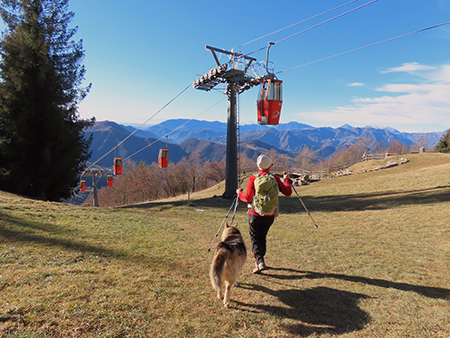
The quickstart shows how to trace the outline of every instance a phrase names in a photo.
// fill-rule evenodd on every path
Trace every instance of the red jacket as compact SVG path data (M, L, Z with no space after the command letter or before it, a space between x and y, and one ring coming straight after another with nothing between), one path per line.
M255 211L252 212L251 203L253 202L253 198L255 193L254 181L256 177L255 175L251 175L249 179L247 187L246 192L243 191L239 193L239 199L250 204L248 213L257 216L261 216ZM289 179L285 182L279 177L274 175L279 187L280 192L289 197L292 193L292 190ZM270 172L270 170L259 170L258 175L262 175L266 174ZM267 217L272 217L276 214L276 210L274 215L263 215Z

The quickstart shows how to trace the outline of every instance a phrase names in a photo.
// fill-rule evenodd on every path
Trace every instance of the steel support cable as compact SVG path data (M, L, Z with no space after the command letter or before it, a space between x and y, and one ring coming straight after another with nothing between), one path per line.
M200 113L195 116L191 119L182 124L176 128L165 135L156 140L150 144L147 145L134 153L126 158L124 158L124 160L128 160L129 159L133 156L137 154L147 148L153 145L168 135L169 135L196 118L225 100L225 98L222 99Z
M273 44L277 44L281 42L283 42L298 35L318 27L335 20L341 17L346 15L363 8L378 1L379 0L372 0L372 1L341 14L310 27L278 41L271 43ZM245 55L250 55L258 52L267 49L267 46L265 46L247 54Z
M353 0L344 4L328 10L319 14L317 14L313 16L290 25L273 32L260 37L245 43L237 46L232 49L233 50L247 45L254 42L280 32L284 30L288 29L297 25L308 21L328 13L348 5L357 1L359 0Z
M168 102L160 109L149 118L143 123L135 130L123 140L113 148L98 159L93 163L86 168L81 175L82 176L83 176L85 172L116 149L127 140L134 134L139 130L153 118L163 110L188 89L191 87L191 84L187 85L184 89ZM213 106L207 109L207 110L213 107ZM134 154L128 157L128 158L134 155ZM161 139L161 138L157 140L157 141ZM220 60L222 57L221 55Z
M347 54L367 48L375 46L384 43L388 42L405 37L419 33L436 28L446 25L450 24L450 21L442 23L415 31L398 36L381 41L357 48L344 52L313 61L298 66L292 67L275 73L278 74L289 71L295 69L310 65L323 61L340 56Z
M84 173L98 162L109 154L113 151L121 144L122 144L128 139L138 130L165 108L185 91L190 87L190 85L187 87L176 96L145 122L137 129L132 133L125 138L121 143L112 149L84 170L81 176L84 176ZM186 124L202 114L215 106L225 100L225 98L224 98L200 113L188 121L183 124L179 126L169 133L166 135L169 135ZM167 136L165 135L157 140L124 159L125 160L126 160L135 155L146 148L154 144L158 141ZM86 199L86 200L91 196L92 192L92 190Z
M294 34L290 36L280 40L274 43L275 44L285 41L291 38L310 30L315 28L344 16L358 10L363 8L378 1L379 0L373 0L365 4L355 8L351 10L329 19L323 22L313 26L309 28Z
M180 96L188 89L192 86L190 84L169 101L161 108L143 123L135 130L112 149L106 153L101 157L98 159L87 168L84 170L81 176L83 176L84 172L89 169L112 152L118 147L131 137L134 134L139 130L153 118L157 115L168 106L176 99Z
M129 135L112 149L105 154L93 163L86 169L84 170L82 175L80 176L83 176L84 172L90 168L108 155L127 140L134 134L139 130L153 118L157 115L168 106L176 99L180 96L188 89L191 87L191 84L187 85L184 89L168 102L161 108L143 123ZM209 109L213 107L208 108Z

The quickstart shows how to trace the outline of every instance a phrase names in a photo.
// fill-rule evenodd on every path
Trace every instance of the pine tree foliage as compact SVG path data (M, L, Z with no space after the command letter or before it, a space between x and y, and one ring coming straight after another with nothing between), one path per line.
M1 38L0 51L0 189L42 199L59 200L69 196L72 187L76 186L78 174L90 156L89 147L91 139L84 139L84 130L93 125L94 118L87 120L79 119L78 106L90 90L90 86L82 87L86 69L82 64L84 57L82 41L73 41L78 28L68 28L74 14L68 10L68 0L1 0L0 14L7 27Z
M448 129L443 135L438 143L435 148L436 151L445 153L450 152L450 129Z

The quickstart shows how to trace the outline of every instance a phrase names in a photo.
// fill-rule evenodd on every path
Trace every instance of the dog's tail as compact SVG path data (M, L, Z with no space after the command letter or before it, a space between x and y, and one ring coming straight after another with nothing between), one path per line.
M224 248L218 248L218 249L215 254L214 258L211 265L210 274L210 278L213 289L217 291L215 292L220 292L222 285L222 276L223 270L228 253Z

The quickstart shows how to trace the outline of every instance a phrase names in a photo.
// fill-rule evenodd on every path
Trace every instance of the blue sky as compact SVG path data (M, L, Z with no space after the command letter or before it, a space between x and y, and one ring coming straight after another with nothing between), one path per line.
M260 0L219 2L210 0L172 1L135 0L119 1L71 0L70 9L76 13L72 24L79 27L76 39L83 39L85 53L86 83L92 83L92 91L78 108L82 118L95 116L98 121L109 120L124 124L140 125L149 119L147 125L156 124L166 119L183 118L227 122L227 102L223 92L214 90L207 92L189 88L164 110L154 115L166 104L214 64L211 53L204 49L206 45L228 50L351 1L349 0L286 0L274 1ZM360 9L275 45L270 49L270 58L284 85L284 100L280 123L295 121L319 127L338 127L347 123L353 126L379 125L393 127L401 131L415 132L442 131L450 128L450 24L430 30L326 60L293 69L304 64L431 26L450 21L450 0L379 0ZM367 3L371 0L359 0L341 8L241 47L234 50L247 54L267 45L269 41L275 42ZM257 87L239 95L240 124L256 123L256 105ZM251 55L261 61L265 61L265 50ZM205 110L223 99L216 107Z

